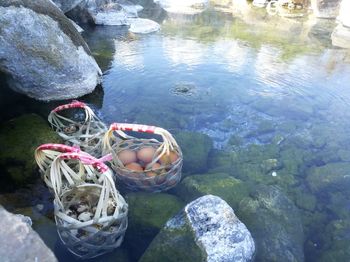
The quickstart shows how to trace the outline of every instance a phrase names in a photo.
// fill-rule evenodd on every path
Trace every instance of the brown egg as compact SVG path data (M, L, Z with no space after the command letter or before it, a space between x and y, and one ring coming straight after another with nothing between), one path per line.
M125 166L127 169L134 171L143 171L143 169L141 165L137 163L133 162L134 163L130 163Z
M137 158L141 161L145 163L149 163L153 161L152 160L156 150L152 147L142 147L137 153Z
M147 172L146 175L148 177L154 177L158 175L156 172L155 172L149 171L151 172Z
M151 169L154 170L158 169L162 166L158 163L156 163L152 165Z
M170 151L169 155L165 154L159 159L161 160L159 160L162 165L168 165L175 162L179 157L177 153L174 151Z
M127 149L118 153L117 155L120 160L124 165L124 166L131 163L136 162L137 159L136 154L134 151Z
M159 185L163 184L166 180L166 177L163 175L159 175L156 179L156 184Z

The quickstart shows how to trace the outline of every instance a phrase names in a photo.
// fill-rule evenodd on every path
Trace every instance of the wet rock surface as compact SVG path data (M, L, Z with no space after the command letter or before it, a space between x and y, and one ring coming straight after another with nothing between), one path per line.
M52 252L44 243L36 232L34 232L30 225L27 223L27 219L23 219L24 216L15 215L8 212L2 207L0 206L1 225L0 228L0 242L1 248L0 252L1 260L6 262L19 261L58 261Z
M245 226L236 216L233 211L225 201L218 197L210 195L206 195L190 203L178 214L167 222L166 225L153 241L142 257L140 261L161 261L166 258L169 261L251 261L255 251L255 247L253 239Z
M144 193L130 193L125 196L129 206L129 223L127 232L125 238L125 244L129 245L131 250L131 257L136 260L141 256L154 237L156 236L170 218L176 214L185 204L175 196L163 193L156 194Z
M71 10L79 4L85 0L53 0L54 3L65 13Z
M39 100L56 100L72 98L76 98L92 92L100 80L101 71L91 54L85 42L69 20L51 1L47 0L29 1L30 0L12 1L7 0L0 3L0 69L9 75L12 89Z
M37 172L35 172L37 167L34 158L34 150L40 145L44 143L59 143L62 141L56 133L52 131L46 121L38 115L32 114L27 114L4 123L0 124L0 165L2 172L0 179L2 186L1 191L13 190L12 189L17 186L24 185L28 182L33 182L38 179L40 179Z
M302 223L299 212L291 200L282 193L277 187L269 186L260 186L251 195L251 197L244 199L240 202L239 211L240 217L247 227L251 232L257 247L256 261L304 261L303 242L303 232Z

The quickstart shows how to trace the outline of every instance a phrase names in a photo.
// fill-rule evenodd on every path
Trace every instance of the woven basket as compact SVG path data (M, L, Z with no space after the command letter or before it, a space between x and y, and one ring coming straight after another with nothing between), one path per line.
M77 153L63 153L56 158L53 162L50 170L51 180L54 186L55 199L54 201L57 230L61 240L71 253L82 259L86 259L95 257L111 251L121 245L128 224L127 219L128 206L115 187L111 170L104 164L100 161L92 157ZM73 184L68 187L62 183L62 178L67 175L64 171L68 161L79 161L84 166L89 166L100 174L97 183L84 183L79 185Z
M49 143L51 144L44 144L38 147L35 151L35 160L41 171L43 180L50 189L52 189L52 185L50 181L50 168L53 161L57 156L63 153L78 153L82 151L77 147L73 147L65 145L59 144L53 144Z
M175 140L169 132L159 127L133 124L127 124L114 123L110 127L104 138L103 146L105 153L111 152L113 157L112 166L118 178L131 190L141 190L153 192L158 192L167 190L175 186L181 180L181 172L183 161L183 156L180 148ZM111 142L116 140L114 133L116 131L126 131L130 131L160 135L163 141L161 142L155 139L141 139L129 136L125 139L117 143L111 144ZM143 163L139 158L140 150L144 150L154 152L150 155L150 159ZM120 157L126 153L133 156L136 155L135 163L129 163ZM141 166L142 169L131 168L132 165Z
M72 103L64 105L59 106L53 110L51 112L48 117L48 121L49 121L52 127L61 137L71 145L77 145L84 151L96 157L100 157L102 148L102 139L104 134L107 130L106 126L94 113L87 105L81 102L77 101L73 101ZM66 113L73 113L71 112L65 112L70 109L72 110L76 109L80 109L84 111L80 115L80 120L76 118L79 114L72 115L66 116L62 115L63 111Z

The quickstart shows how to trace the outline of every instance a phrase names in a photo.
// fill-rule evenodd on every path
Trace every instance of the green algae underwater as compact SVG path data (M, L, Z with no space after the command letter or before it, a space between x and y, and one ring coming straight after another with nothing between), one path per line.
M157 33L143 36L130 34L125 27L85 27L84 37L104 73L102 84L94 93L83 98L106 123L119 122L141 123L164 127L174 135L184 154L183 179L174 189L158 194L122 191L130 206L128 230L123 245L114 252L95 259L99 261L147 261L161 261L164 257L162 242L151 242L161 232L162 236L170 233L161 231L166 221L176 214L187 203L202 195L213 194L225 200L251 232L257 246L256 261L347 261L350 254L350 186L350 153L349 149L350 111L350 51L331 46L330 35L335 25L334 21L318 19L305 19L293 20L275 17L268 18L259 11L247 17L238 17L210 8L200 14L191 16L159 14L146 9L143 15L161 22L162 30ZM7 90L5 80L1 77L1 90L0 161L2 185L0 203L13 212L31 216L34 227L60 261L76 261L59 242L53 219L52 196L42 184L31 153L40 143L60 141L45 121L50 110L60 103L40 103ZM181 248L186 248L196 260L201 256L194 246L184 244L169 251L175 260L182 261ZM174 232L186 242L188 231ZM11 113L4 109L9 103L18 105ZM160 247L147 250L151 245ZM145 250L147 255L141 258Z

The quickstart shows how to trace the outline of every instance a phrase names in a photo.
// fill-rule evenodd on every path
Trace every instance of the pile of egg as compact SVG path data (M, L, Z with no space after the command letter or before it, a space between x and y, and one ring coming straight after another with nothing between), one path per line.
M119 152L117 155L119 159L123 164L125 168L133 172L144 172L147 177L153 177L166 172L169 170L169 165L175 162L179 157L176 151L170 151L169 155L165 154L156 162L152 164L152 160L156 158L156 148L149 146L144 146L137 150L125 149Z

